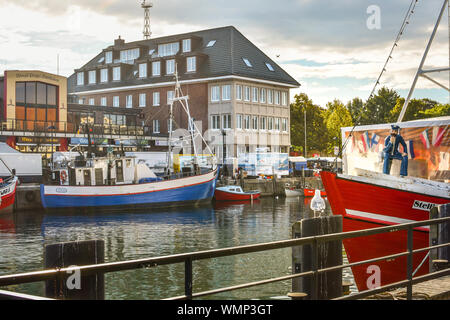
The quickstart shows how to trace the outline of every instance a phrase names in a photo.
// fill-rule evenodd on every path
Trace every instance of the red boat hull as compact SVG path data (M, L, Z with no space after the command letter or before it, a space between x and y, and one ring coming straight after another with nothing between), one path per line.
M15 202L15 198L17 183L17 179L14 179L11 183L7 185L0 188L1 199L0 208L0 214L12 212L14 203Z
M437 204L442 204L450 202L448 198L443 198L367 183L339 177L334 173L322 171L321 176L333 214L343 215L343 232L374 228L402 223L429 220L429 211L414 209L413 205L415 201ZM407 230L375 235L344 240L343 243L350 263L403 252L407 250ZM353 272L357 286L360 291L373 288L372 277L374 265L380 268L380 286L407 279L407 256L399 258L352 267ZM414 229L413 236L413 248L417 249L429 246L429 228L424 227ZM416 270L428 252L422 252L413 255L413 270ZM414 276L422 275L429 272L428 258Z
M214 196L217 201L236 201L255 200L259 198L260 197L260 193L237 193L227 192L216 189L215 192Z
M304 192L304 196L307 197L314 197L315 193L315 189L306 189L305 187ZM321 195L322 197L326 197L326 195L327 195L325 191L321 191Z

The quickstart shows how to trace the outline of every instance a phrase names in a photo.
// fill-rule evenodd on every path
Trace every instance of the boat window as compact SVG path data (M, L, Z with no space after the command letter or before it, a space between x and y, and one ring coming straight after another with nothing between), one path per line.
M236 191L236 189L232 188L230 188L230 191Z
M242 192L242 189L241 188L237 188L236 191L238 192Z
M129 168L131 167L131 159L126 159L126 167Z

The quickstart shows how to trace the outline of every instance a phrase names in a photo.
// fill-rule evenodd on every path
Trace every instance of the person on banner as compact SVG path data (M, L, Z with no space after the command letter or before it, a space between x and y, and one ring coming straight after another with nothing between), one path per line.
M390 134L385 140L385 146L383 150L384 161L383 166L383 174L390 174L391 165L393 159L401 160L400 176L407 176L408 162L407 146L403 138L399 133L400 126L395 125L391 126ZM398 152L398 148L400 143L403 147L403 153Z

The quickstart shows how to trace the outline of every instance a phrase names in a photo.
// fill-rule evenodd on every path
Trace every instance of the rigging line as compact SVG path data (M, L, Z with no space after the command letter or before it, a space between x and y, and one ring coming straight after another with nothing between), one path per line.
M407 24L409 24L409 20L414 12L415 7L418 1L419 0L412 0L409 7L406 15L402 23L401 27L399 31L386 61L380 74L377 79L377 80L369 96L368 100L372 97L378 84L383 74L386 70L386 67L390 59L392 59L392 54L394 50L402 36ZM365 110L364 103L362 109L354 125L351 130L349 135L346 139L340 151L336 157L334 162L337 162L337 159L340 155L342 158L342 154L345 149L352 134L357 125L360 121Z

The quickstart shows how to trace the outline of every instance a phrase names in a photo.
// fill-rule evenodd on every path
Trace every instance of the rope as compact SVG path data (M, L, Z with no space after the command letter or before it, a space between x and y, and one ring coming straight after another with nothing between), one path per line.
M398 43L406 28L413 13L418 0L412 0L409 7L406 15L392 47L386 60L382 70L369 96L368 100L372 98L377 87L380 83L380 79L386 70L387 65L392 58L392 54L394 50L398 45ZM346 139L341 149L335 159L336 164L339 156L341 157L355 128L360 121L365 110L365 106L364 103L361 112L359 116L351 130L349 135Z

